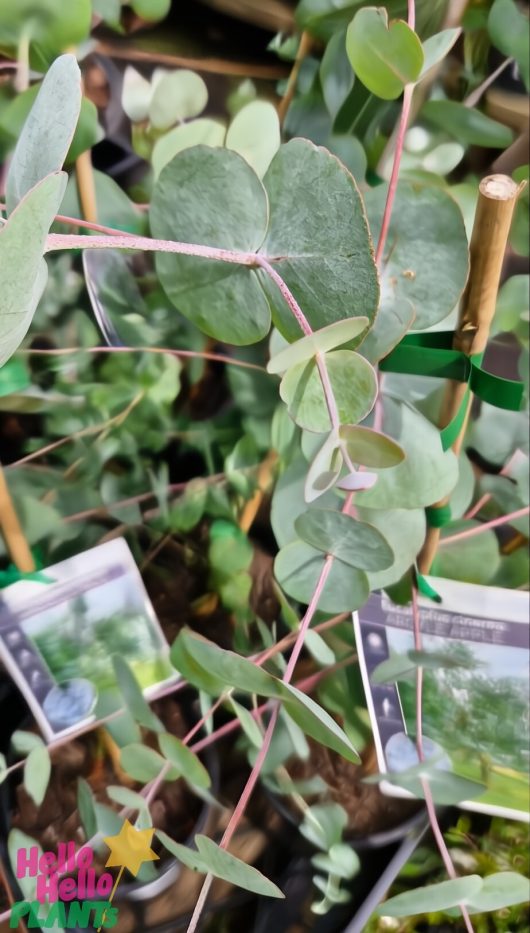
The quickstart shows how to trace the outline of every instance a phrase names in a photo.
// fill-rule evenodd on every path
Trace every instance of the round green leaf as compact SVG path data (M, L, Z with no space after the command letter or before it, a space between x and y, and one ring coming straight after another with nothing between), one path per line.
M469 265L467 240L461 211L449 194L441 188L406 181L399 183L387 241L388 246L383 276L397 299L406 299L412 303L415 313L414 329L421 330L443 320L456 305L466 284ZM366 206L374 241L378 237L387 194L386 186L381 185L366 192Z
M405 459L396 466L378 471L378 480L373 488L356 496L358 506L381 509L393 509L398 505L402 508L411 509L428 506L451 493L458 479L458 461L452 451L443 451L438 430L421 414L405 405L385 397L384 404L385 417L384 422L385 430L397 441L405 453Z
M146 120L148 116L149 106L153 91L151 82L145 78L132 66L128 65L125 70L123 78L121 102L123 110L132 122L138 122Z
M317 352L325 353L350 341L359 336L365 329L369 322L366 317L357 317L335 322L309 335L302 337L286 347L271 358L267 366L268 373L281 373L294 365L310 359L315 356Z
M356 425L346 424L339 427L339 437L352 461L367 467L382 469L393 467L404 461L405 454L401 446L389 437L366 427Z
M304 497L304 487L308 470L307 462L300 454L296 459L292 460L277 480L273 493L271 508L271 525L279 547L298 539L294 527L294 521L298 516L306 511L308 506ZM323 492L318 504L320 507L335 508L340 504L337 494L333 491ZM326 462L323 467L327 469Z
M362 520L367 521L381 531L394 553L394 561L388 569L379 571L372 571L368 575L371 590L378 590L398 582L409 568L413 565L425 539L426 527L425 513L423 509L387 509L383 510L358 508L358 517Z
M210 147L219 147L223 146L226 130L223 123L209 118L200 118L189 122L179 125L158 139L154 146L151 157L155 179L159 176L162 170L174 157L177 153L197 145L204 145Z
M149 118L152 125L157 129L166 129L178 122L195 117L203 111L208 101L208 93L206 85L201 76L189 69L180 69L175 71L164 73L155 84L149 107Z
M275 560L274 569L277 580L288 595L302 603L309 604L326 558L321 551L301 541L295 541L288 544L280 550ZM332 613L353 611L363 605L369 594L368 579L366 573L350 566L335 558L317 607L322 611Z
M385 100L392 100L400 96L406 84L414 82L419 78L424 62L424 55L421 43L415 32L403 21L388 22L388 12L383 8L367 7L357 12L347 30L346 45L348 56L355 73L372 93Z
M399 894L383 902L377 909L376 913L381 916L404 917L421 913L429 913L449 908L470 901L473 897L477 897L483 886L483 880L477 875L470 875L465 877L453 879Z
M328 509L315 509L307 511L295 520L295 530L302 540L326 554L331 554L352 567L367 571L378 571L388 569L394 561L394 554L383 535L374 527L368 523L360 522L345 513Z
M444 538L462 531L478 527L480 523L472 520L455 522L443 530L441 544L434 561L432 571L434 575L470 583L482 584L486 585L492 581L500 566L500 553L497 537L492 529L485 530L479 535L469 541L465 539L445 544L443 542Z
M335 350L325 355L325 362L336 403L340 421L344 423L353 423L363 420L372 409L377 393L377 379L374 369L360 354L346 350ZM284 376L280 385L280 394L287 407L292 418L299 426L318 433L328 431L332 427L316 360L311 360L297 364L289 369Z
M373 365L387 355L400 341L411 328L415 317L414 308L410 300L396 297L395 292L395 283L385 279L383 285L381 303L372 327L364 339L359 350Z
M362 144L356 137L343 133L333 133L326 141L327 148L339 159L352 175L357 183L362 184L365 179L367 168L367 159L365 151Z
M277 111L273 104L266 101L256 100L245 105L236 115L229 126L226 136L226 147L239 153L249 164L260 178L264 175L268 168L272 159L278 150L281 142L279 120Z
M256 251L266 234L268 211L266 194L258 178L241 156L231 151L198 146L180 153L163 169L155 186L151 205L150 218L152 233L157 238L170 239L247 252ZM163 254L157 254L156 263L161 282L169 297L179 311L210 336L239 345L255 342L267 334L270 326L270 312L267 300L255 274L247 267L193 257Z
M306 139L294 139L281 147L274 158L263 182L270 201L270 221L267 236L261 250L284 280L296 299L314 331L353 314L373 320L378 303L379 291L377 274L362 201L354 180L345 167L325 149L316 147ZM262 270L259 274L270 301L274 324L290 342L301 336L300 329L277 289Z

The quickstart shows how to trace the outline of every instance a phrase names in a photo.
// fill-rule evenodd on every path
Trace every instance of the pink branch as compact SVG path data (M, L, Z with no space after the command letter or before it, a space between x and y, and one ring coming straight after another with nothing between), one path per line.
M483 507L492 497L492 493L486 493L471 507L464 517L466 519L470 519L480 512ZM511 468L517 460L519 451L516 451L509 459L499 473L500 476L509 476Z
M313 333L312 329L307 319L299 305L284 281L274 268L265 257L255 254L255 260L257 265L265 270L271 279L275 283L300 327L303 333L307 336Z
M123 234L113 231L111 236L93 236L48 234L45 252L66 249L132 249L170 253L226 262L254 268L262 268L276 285L305 336L313 334L312 328L294 296L282 278L267 259L260 254L235 251L175 241L157 239L129 234ZM334 427L339 425L338 413L334 396L324 358L320 358L317 362L330 419Z
M420 778L425 800L430 826L448 875L451 879L457 878L457 874L439 824L434 801L428 779ZM422 707L423 685L423 668L419 665L416 670L416 744L419 761L425 761L423 742L423 722ZM422 644L421 629L417 589L413 584L412 593L412 608L414 639L415 650L422 651ZM468 933L475 933L465 905L459 904L461 912Z
M414 88L414 84L407 84L404 89L402 109L399 126L393 165L384 211L375 257L377 266L380 266L383 257L397 188L401 159L409 117Z
M446 546L459 540L463 540L480 534L489 529L501 526L507 524L525 516L530 513L530 506L527 506L508 514L484 523L478 526L472 528L444 538L440 542L440 547Z
M265 367L229 356L222 354L205 351L196 351L157 347L98 346L96 347L74 347L49 349L31 348L18 351L26 355L49 356L65 356L77 353L99 354L126 353L149 353L161 355L171 355L184 358L196 358L214 361L266 373Z
M377 266L380 266L383 257L397 188L398 181L405 136L408 124L414 88L414 84L407 84L404 89L401 115L398 130L392 170L375 257ZM408 17L407 22L410 29L415 30L415 0L408 0Z
M192 256L246 266L254 267L259 264L257 254L223 249L201 245L176 241L158 239L122 233L110 236L98 236L47 234L45 252L67 249L134 249L144 251L153 251Z

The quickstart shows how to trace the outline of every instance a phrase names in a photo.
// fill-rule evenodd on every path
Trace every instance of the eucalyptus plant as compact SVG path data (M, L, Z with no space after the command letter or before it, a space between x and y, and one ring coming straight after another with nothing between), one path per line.
M129 71L124 88L124 108L139 126L135 141L152 160L155 175L148 218L150 236L144 236L143 221L132 232L98 226L89 236L62 232L69 218L63 214L67 175L61 168L71 149L81 108L80 71L73 55L62 55L52 62L19 136L6 177L6 215L0 233L0 362L16 390L17 361L11 358L29 330L48 278L47 258L68 250L154 252L157 278L176 313L213 341L232 346L234 357L268 340L268 369L258 377L277 402L266 436L275 457L271 523L279 549L273 568L287 617L291 600L307 607L292 639L288 661L271 670L271 645L251 658L222 649L185 628L171 647L171 661L184 678L200 691L206 724L221 703L230 707L254 749L251 774L219 845L199 835L192 851L159 832L161 845L185 864L207 876L189 930L195 929L214 875L262 895L282 896L276 885L226 851L266 762L277 724L324 745L353 762L360 761L349 730L292 680L305 641L311 647L311 625L317 613L350 613L363 605L373 589L407 587L426 529L425 508L453 493L454 517L462 517L469 506L469 474L452 451L444 449L435 423L438 400L378 367L407 333L436 329L451 313L465 288L469 267L466 229L461 210L447 189L426 174L397 180L409 109L459 35L456 29L437 31L439 4L416 32L413 3L408 4L408 22L391 20L395 4L375 8L352 2L335 11L325 0L303 1L296 12L300 25L328 42L315 80L327 111L325 139L293 138L280 146L277 118L265 102L246 103L227 127L199 117L206 103L205 87L193 72L158 74L150 84ZM208 794L209 778L190 743L196 729L182 743L165 733L126 665L116 659L116 673L128 715L128 737L121 752L121 767L145 788L141 794L116 786L108 796L138 818L138 825L149 825L149 806L162 782L184 776L200 795ZM512 871L451 879L395 898L380 908L385 915L402 916L425 910L462 908L468 930L472 912L497 909L525 898L521 877ZM379 103L403 99L390 182L362 191L348 168L362 165L360 183L371 156L349 132L347 112L359 107L359 94L377 122ZM315 908L319 912L344 899L338 881L352 877L358 865L340 841L342 815L327 815L312 807L301 830L325 851L313 859L324 898ZM231 573L223 577L228 502L209 544L212 579L226 605L245 621L249 559L248 542L231 532ZM135 380L134 404L169 405L178 393L180 366L170 349L137 369L123 364L122 381ZM424 797L453 803L481 793L483 785L460 781L426 761L400 779ZM167 475L152 480L163 504L160 528L190 529L208 510L207 493L196 485L171 512L164 503ZM15 742L26 757L24 782L36 803L42 802L49 776L49 755L41 742L19 735ZM260 447L246 420L240 449L225 463L237 497L253 493L241 479L247 466L256 466ZM79 806L88 839L103 834L117 814L95 803L86 784L79 783ZM442 129L459 125L453 108L432 107L426 118ZM257 121L264 119L268 130L256 148L251 144ZM502 504L508 491L501 482L484 491ZM483 117L473 131L502 135ZM143 743L141 728L153 734L159 751ZM498 34L498 0L492 10L492 37ZM526 494L519 480L513 466L521 504ZM168 110L168 88L178 105ZM15 832L10 846L26 844Z

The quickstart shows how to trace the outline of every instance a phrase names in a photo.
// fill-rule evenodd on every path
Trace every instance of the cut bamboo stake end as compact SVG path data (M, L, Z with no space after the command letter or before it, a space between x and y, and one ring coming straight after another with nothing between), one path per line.
M486 177L480 182L478 200L470 246L470 274L462 299L459 318L453 341L453 348L469 355L485 352L495 311L498 289L504 256L514 209L519 194L524 186L519 185L506 175L495 174ZM442 406L439 424L442 429L457 415L466 393L466 385L450 380L447 384ZM424 544L418 558L418 566L421 573L428 573L434 560L440 537L440 528L429 527ZM458 455L461 449L465 434L469 412L469 405L466 418L452 449ZM434 505L440 507L448 504L449 496Z

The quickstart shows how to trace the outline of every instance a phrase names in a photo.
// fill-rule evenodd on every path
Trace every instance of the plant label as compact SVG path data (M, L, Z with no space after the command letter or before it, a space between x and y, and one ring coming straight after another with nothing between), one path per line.
M363 609L354 614L354 626L365 691L374 734L379 770L388 777L380 782L383 792L399 796L422 796L422 781L428 780L434 800L441 804L458 804L467 809L528 821L529 767L529 651L528 594L430 577L429 581L441 598L440 604L419 596L420 641L415 635L412 607L396 605L383 593L373 593ZM417 686L419 668L422 688L421 761L419 756Z
M18 581L0 592L0 658L21 690L47 741L52 742L61 736L82 731L100 718L124 706L114 672L113 656L118 655L127 662L145 696L151 699L178 676L169 660L169 649L133 558L125 539L115 539L49 567L39 575L40 579Z

